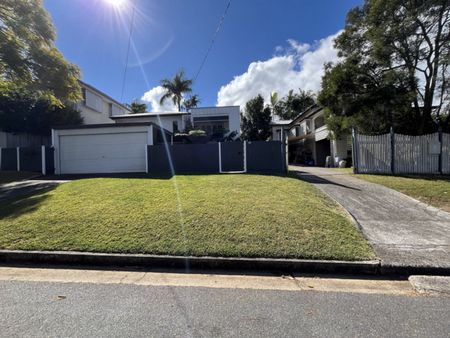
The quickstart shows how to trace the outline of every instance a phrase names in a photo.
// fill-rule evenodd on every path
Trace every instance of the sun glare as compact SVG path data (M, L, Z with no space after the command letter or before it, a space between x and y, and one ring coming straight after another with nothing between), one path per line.
M125 6L127 2L127 0L103 0L107 3L115 8L121 8Z

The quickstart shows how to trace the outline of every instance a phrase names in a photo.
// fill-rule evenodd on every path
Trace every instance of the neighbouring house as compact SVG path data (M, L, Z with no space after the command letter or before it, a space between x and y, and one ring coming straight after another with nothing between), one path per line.
M240 136L240 106L223 106L221 107L209 107L193 108L186 112L152 112L140 114L132 114L128 113L121 115L114 115L110 117L118 123L141 122L151 122L173 133L184 131L189 122L192 128L204 130L208 134L212 134L222 132L226 133L235 131Z
M351 135L338 139L334 139L325 122L324 108L318 105L313 105L293 119L288 126L288 141L289 163L298 164L304 164L320 166L324 166L328 164L336 167L339 161L345 159L350 163L351 157ZM326 163L326 159L329 155L331 159L331 163Z
M285 138L288 135L289 131L289 125L291 124L292 120L280 120L276 115L272 117L272 122L270 123L271 129L271 135L270 139L274 141L283 141L283 134Z
M163 128L171 132L171 133L175 133L184 130L186 123L186 119L190 117L188 112L146 112L148 113L136 114L129 113L125 114L117 115L110 116L112 120L119 124L125 123L144 122L150 122Z
M189 111L192 124L195 129L201 129L210 134L222 131L235 132L240 136L240 106L218 106L214 107L203 107L193 108Z

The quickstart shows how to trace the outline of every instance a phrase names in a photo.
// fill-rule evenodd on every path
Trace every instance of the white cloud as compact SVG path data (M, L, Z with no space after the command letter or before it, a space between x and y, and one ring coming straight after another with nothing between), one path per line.
M157 86L147 91L142 97L141 100L147 102L149 107L149 111L155 112L159 112L176 111L179 109L175 106L170 98L165 101L163 105L160 105L160 100L162 96L166 93L164 88L160 86Z
M279 97L286 95L290 89L298 90L299 88L316 92L320 89L321 82L321 78L323 74L323 65L328 62L332 62L337 60L337 52L333 46L333 41L340 32L317 41L314 45L305 43L301 43L292 39L288 39L289 46L285 48L277 46L275 50L276 54L283 53L282 55L276 55L265 61L255 61L250 64L247 71L241 75L235 76L231 82L221 87L218 93L217 105L239 105L243 106L249 100L259 94L263 96L265 100L269 101L270 93L274 91L278 92Z

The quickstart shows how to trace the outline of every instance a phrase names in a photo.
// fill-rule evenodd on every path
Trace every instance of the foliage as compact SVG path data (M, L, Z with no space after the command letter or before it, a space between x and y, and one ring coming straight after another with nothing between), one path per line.
M49 134L52 126L69 125L82 124L83 120L78 111L67 105L56 104L49 98L44 97L22 90L23 91L0 92L0 125L3 131L10 132L26 132L36 134L45 135Z
M203 130L199 129L193 129L195 130L190 130L188 133L189 136L205 136L206 134L207 133Z
M282 120L292 120L297 116L315 103L315 98L312 92L299 89L299 93L295 93L291 89L288 94L280 100L278 100L278 95L275 96L271 95L271 105L273 109L274 114L279 116Z
M186 111L188 111L193 108L197 107L200 102L199 96L196 94L195 94L191 96L183 102L183 106Z
M0 249L49 250L74 250L81 251L135 253L206 256L259 257L288 257L318 259L361 260L373 258L374 254L364 237L342 212L339 206L323 195L311 184L292 178L263 175L179 175L170 179L164 178L100 178L76 180L61 185L53 189L29 195L17 200L3 201L0 205Z
M134 114L142 114L146 113L147 107L148 106L144 103L141 103L137 101L135 101L130 104L131 105L126 105L132 110L130 111Z
M181 106L183 99L184 93L188 93L192 92L192 85L193 81L190 79L186 79L185 75L183 70L179 70L176 74L172 79L165 79L161 80L161 86L166 90L165 94L160 98L160 104L163 104L167 99L171 98L174 105L176 105L179 111L181 111Z
M245 110L241 115L241 133L243 140L256 141L260 140L265 141L271 136L271 129L270 125L271 119L271 111L270 107L264 105L264 100L260 94L246 103Z
M363 6L352 9L348 14L344 32L334 42L342 60L335 65L328 67L323 79L323 87L319 97L319 102L330 109L330 117L342 116L342 122L372 133L383 132L392 125L400 132L423 134L434 129L436 119L448 122L450 92L449 81L450 45L450 2L446 0L417 0L413 1L393 0L366 0Z
M336 138L349 133L352 127L357 127L359 131L366 134L387 132L392 125L399 132L410 134L417 128L413 112L410 108L411 94L402 76L388 72L378 72L376 64L368 64L362 65L350 58L334 66L326 65L322 83L322 89L319 95L319 101L325 107L326 123Z
M44 8L41 0L1 0L0 5L0 89L9 88L24 89L36 92L57 104L69 101L75 102L81 99L81 89L78 82L81 73L78 68L64 59L63 55L58 51L54 44L56 36L55 29L47 12Z

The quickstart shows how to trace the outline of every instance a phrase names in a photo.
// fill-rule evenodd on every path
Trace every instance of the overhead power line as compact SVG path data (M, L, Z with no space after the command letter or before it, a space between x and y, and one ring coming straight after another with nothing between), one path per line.
M211 50L216 40L217 36L220 31L224 21L226 17L231 4L231 0L229 0L229 1L222 16L214 33L212 39L208 48L201 63L197 72L193 80L195 82L199 75L202 69L205 64Z
M122 102L125 88L128 65L130 50L132 40L132 34L134 25L134 21L136 5L134 1L130 1L132 8L132 12L130 24L128 42L125 65L123 76L121 94L120 102Z

